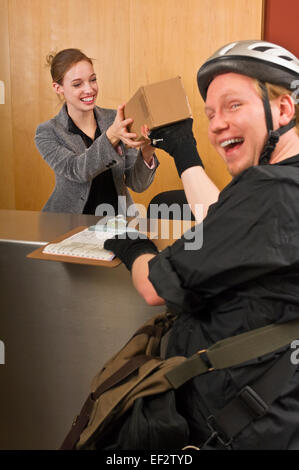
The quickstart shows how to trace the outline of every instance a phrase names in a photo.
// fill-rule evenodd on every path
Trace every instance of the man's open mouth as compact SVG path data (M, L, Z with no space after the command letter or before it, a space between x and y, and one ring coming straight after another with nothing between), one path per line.
M242 138L230 138L232 139L228 139L220 143L220 147L224 149L226 151L233 149L241 145L244 141L244 139Z

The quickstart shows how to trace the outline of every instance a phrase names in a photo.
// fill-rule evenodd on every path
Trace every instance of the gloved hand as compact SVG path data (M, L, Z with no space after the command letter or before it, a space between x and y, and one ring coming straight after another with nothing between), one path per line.
M157 129L150 132L149 136L152 146L165 150L168 153L174 158L179 176L188 168L195 166L204 166L197 150L196 143L192 130L193 120L191 117L186 120Z
M131 271L133 263L140 255L148 253L156 255L158 252L158 250L154 243L143 234L138 232L136 239L136 234L131 234L133 233L129 232L125 234L116 235L115 237L108 239L104 242L104 248L114 253L126 266L129 271ZM134 239L132 238L134 235Z

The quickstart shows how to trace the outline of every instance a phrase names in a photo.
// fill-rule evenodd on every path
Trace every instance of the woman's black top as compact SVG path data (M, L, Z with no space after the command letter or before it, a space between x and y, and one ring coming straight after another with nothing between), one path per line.
M93 178L88 198L83 210L83 214L89 214L94 215L97 207L101 204L108 204L113 207L116 215L118 214L118 198L111 169L107 169L107 171L100 173ZM94 140L87 135L79 128L76 125L73 121L69 115L69 132L80 135L87 149L91 146L95 139L101 135L101 131L97 122ZM105 215L105 213L101 214L99 215Z

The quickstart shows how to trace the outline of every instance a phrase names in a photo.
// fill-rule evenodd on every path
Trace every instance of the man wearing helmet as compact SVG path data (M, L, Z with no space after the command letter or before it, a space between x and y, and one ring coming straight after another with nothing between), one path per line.
M262 154L267 130L264 110L261 104L261 99L258 88L259 84L249 77L234 73L227 73L215 77L208 89L205 109L209 122L209 139L215 148L224 160L231 175L236 176L249 167L258 165ZM294 103L290 95L285 92L271 101L271 111L274 129L280 129L285 122L290 123L294 115ZM294 129L290 129L288 133L282 136L275 153L271 159L271 163L275 163L292 156L296 153L297 135ZM287 146L282 144L288 142Z
M225 46L215 53L198 71L198 83L209 122L209 139L226 163L233 178L231 182L220 194L218 201L211 206L203 223L203 246L196 250L186 248L190 232L160 254L149 239L113 239L106 242L105 247L115 252L131 271L134 285L149 304L158 305L166 303L169 309L178 314L168 342L167 356L183 355L188 357L218 341L272 324L286 324L299 318L299 160L298 107L292 96L294 82L299 79L299 60L288 51L276 45L262 41L242 41ZM179 412L187 419L190 430L189 444L205 449L299 449L299 368L290 361L290 344L236 366L221 370L215 370L190 380L177 391L177 404ZM178 164L196 153L191 120L155 132L150 138L163 138L157 144L172 155ZM288 360L278 372L274 368L284 356Z
M220 87L225 88L224 80L229 82L228 88L235 92L233 80L235 79L241 92L242 84L240 80L252 87L258 92L257 98L262 99L264 112L260 108L261 116L265 122L267 133L263 133L264 129L260 129L261 133L262 148L256 148L257 154L249 166L270 163L275 163L281 159L286 159L288 155L275 156L275 162L271 156L281 136L288 132L288 141L290 137L289 130L296 126L295 104L290 95L298 78L299 70L297 58L286 50L277 45L261 41L240 41L223 47L214 54L198 71L198 85L202 96L206 103L206 110L210 123L214 114L209 102L212 98L219 100L213 94L215 88L220 80ZM210 125L210 139L222 157L224 154L221 147L211 138L214 133L214 127ZM244 98L254 106L254 95L248 96ZM230 170L230 159L224 158ZM259 129L258 122L255 122L255 130ZM272 100L269 99L269 88L272 94ZM289 156L293 155L292 150L288 148ZM241 169L235 173L231 172L233 176L240 173ZM283 108L278 110L283 114L276 115L279 107ZM267 82L271 82L271 86L265 86ZM256 119L252 116L251 124ZM253 153L248 149L247 154ZM251 108L246 108L249 113ZM221 74L221 78L216 79ZM247 86L246 90L250 93Z

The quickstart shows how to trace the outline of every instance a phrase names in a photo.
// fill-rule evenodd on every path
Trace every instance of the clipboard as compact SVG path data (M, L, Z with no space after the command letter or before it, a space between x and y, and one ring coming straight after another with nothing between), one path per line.
M59 255L55 254L43 253L44 248L48 245L54 243L58 243L83 230L88 228L88 226L80 226L60 236L48 243L42 246L30 253L26 255L27 258L34 259L53 261L64 262L68 263L85 265L98 266L103 266L113 268L121 264L121 261L115 257L112 261L102 260L98 260L94 259L68 255Z

